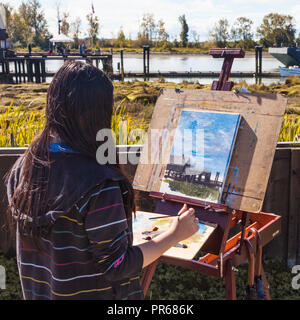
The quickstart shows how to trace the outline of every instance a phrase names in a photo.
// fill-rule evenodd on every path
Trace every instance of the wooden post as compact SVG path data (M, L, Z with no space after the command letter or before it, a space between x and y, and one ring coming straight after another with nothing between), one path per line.
M290 179L290 198L289 200L290 204L289 208L288 227L288 255L287 260L289 267L293 267L297 262L297 258L299 239L299 234L300 230L298 230L299 220L300 219L299 214L300 197L299 193L300 185L300 152L297 150L292 148L291 151Z
M33 82L33 65L31 60L26 60L27 70L28 81L31 82Z
M41 83L41 78L40 67L40 63L41 62L37 61L35 63L35 77L36 81L34 82L38 83Z
M262 51L263 47L261 46L255 46L255 75L257 76L261 76L262 72Z
M150 54L150 47L148 46L143 46L143 71L145 78L149 76L149 70Z
M150 48L148 45L147 50L147 76L149 76L150 68L149 69L150 61Z
M124 81L124 64L123 53L123 49L120 50L120 54L121 70L121 80Z
M258 73L258 46L255 46L255 74L257 77Z
M113 67L112 54L110 54L106 60L106 63L107 67L106 65L108 75L112 78L113 74Z
M15 59L14 63L15 75L15 83L18 84L17 68L17 62Z
M213 56L213 58L224 58L224 60L221 72L218 81L213 81L211 89L212 90L230 91L233 87L234 83L232 81L228 81L230 74L230 73L234 58L242 58L245 56L245 52L241 49L211 49L209 53L209 54Z
M41 59L41 64L42 78L42 82L46 82L46 69L45 64L46 60L44 58L42 61Z
M5 61L5 65L6 67L5 69L7 76L10 72L9 62L7 61Z
M22 83L22 67L21 60L19 60L18 63L18 67L19 79L19 83Z
M146 48L147 47L143 46L143 71L145 77L146 75Z
M262 75L262 51L263 47L260 47L259 50L259 75Z
M25 60L22 60L22 66L23 80L24 84L26 81L26 77L25 64Z
M236 285L235 274L233 268L232 260L230 259L229 259L226 264L225 278L226 290L226 299L229 300L236 300Z

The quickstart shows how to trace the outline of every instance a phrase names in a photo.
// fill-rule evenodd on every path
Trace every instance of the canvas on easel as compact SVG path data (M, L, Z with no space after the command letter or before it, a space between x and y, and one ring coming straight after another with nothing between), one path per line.
M260 212L262 207L281 125L285 110L286 98L276 94L242 93L237 94L233 92L198 90L181 90L163 89L160 93L155 107L143 150L133 183L134 188L143 191L163 193L160 189L170 158L172 146L182 111L204 112L213 113L240 114L240 121L225 180L221 197L221 203L233 209L251 212ZM223 141L220 137L218 147L222 146Z
M182 110L180 116L173 141L168 163L164 172L159 192L199 199L220 204L225 181L240 121L240 115L232 113L211 112L187 110Z

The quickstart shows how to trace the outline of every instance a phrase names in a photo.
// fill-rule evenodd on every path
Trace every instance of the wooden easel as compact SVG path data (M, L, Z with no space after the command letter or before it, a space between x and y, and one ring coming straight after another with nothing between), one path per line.
M279 234L281 227L281 217L276 215L262 212L255 213L239 210L232 210L228 205L211 203L151 191L149 195L158 199L155 212L160 213L176 215L183 203L193 207L198 215L202 215L200 219L210 222L218 224L217 232L209 239L202 249L207 254L197 260L186 260L178 258L162 256L159 260L168 263L184 267L220 279L225 278L226 288L226 299L236 299L235 268L245 261L249 262L249 277L248 284L252 283L252 279L254 276L254 258L256 254L256 271L261 273L263 278L264 290L266 295L266 299L270 299L269 290L269 284L267 283L261 261L261 255L262 247L272 240L275 236ZM240 49L214 49L209 52L215 58L224 58L222 70L218 81L213 82L211 90L231 91L233 83L228 80L234 58L242 58L246 54ZM145 268L142 278L142 287L145 296L158 263L158 260ZM235 235L228 240L229 231L237 225L240 225L240 232Z

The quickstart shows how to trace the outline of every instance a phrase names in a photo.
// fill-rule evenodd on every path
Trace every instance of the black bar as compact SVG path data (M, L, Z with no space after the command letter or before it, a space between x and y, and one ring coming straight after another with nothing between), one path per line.
M120 50L120 55L121 69L121 73L122 81L124 81L124 64L123 53L123 49Z

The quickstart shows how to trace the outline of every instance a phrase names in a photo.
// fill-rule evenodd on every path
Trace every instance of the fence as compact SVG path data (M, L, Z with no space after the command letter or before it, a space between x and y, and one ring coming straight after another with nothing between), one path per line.
M281 258L291 266L297 263L300 264L300 247L299 249L300 238L300 148L280 142L277 147L269 180L266 194L263 206L263 212L278 214L282 216L282 232L271 242L264 248L264 258ZM0 199L2 199L0 205L0 227L5 223L5 212L7 209L6 190L3 181L3 177L16 160L20 154L24 152L26 148L0 148L0 175L1 179L0 188ZM14 255L14 239L8 230L2 228L0 231L0 250L9 256ZM137 208L147 211L153 210L155 206L155 200L151 199L145 192L137 192ZM139 157L141 146L131 146L128 152L128 146L117 146L118 152L122 153L135 152ZM127 164L124 168L130 180L132 181L136 169L136 165Z

